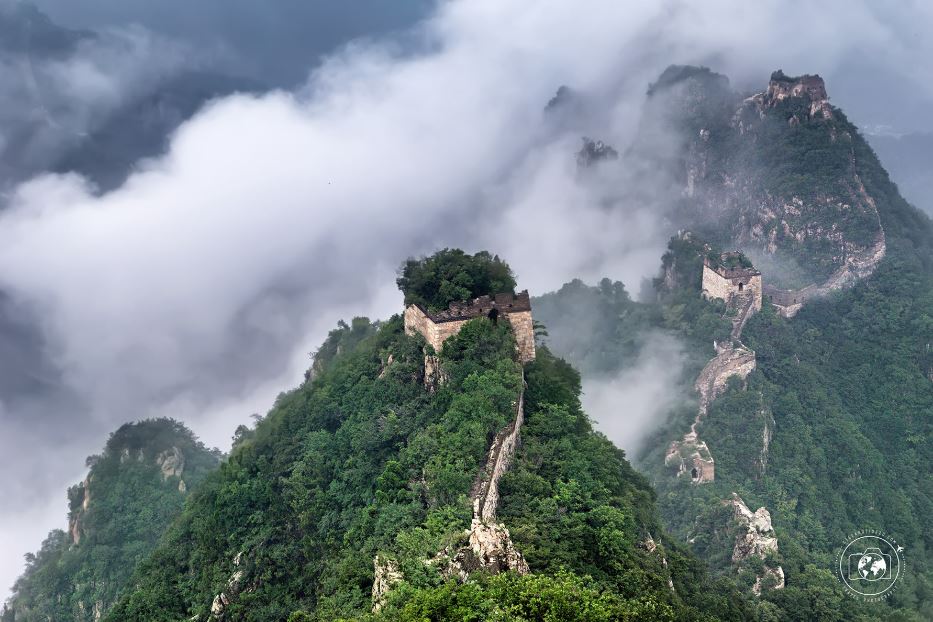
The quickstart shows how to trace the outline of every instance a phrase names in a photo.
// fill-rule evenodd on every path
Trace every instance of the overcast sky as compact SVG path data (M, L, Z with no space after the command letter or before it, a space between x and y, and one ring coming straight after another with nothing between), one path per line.
M189 2L164 2L154 18L148 2L84 2L95 10L76 12L72 2L46 0L39 3L70 25L151 28L196 50L199 38L209 43L204 53L241 60L248 75L267 73L277 85L308 74L295 88L216 101L179 129L166 156L147 161L122 187L101 197L77 176L43 176L16 188L0 218L0 289L10 297L0 309L30 319L48 369L40 378L47 389L15 401L0 395L0 553L0 598L20 571L23 552L36 549L48 528L65 526L65 487L83 477L83 457L100 449L108 432L127 420L166 414L184 420L210 444L226 449L234 427L268 408L277 392L297 384L317 344L338 319L360 314L383 318L400 310L401 298L394 286L395 267L405 258L449 245L497 252L511 262L521 285L541 294L574 277L620 279L636 292L641 279L655 272L667 235L663 201L626 198L643 180L623 169L581 177L572 158L584 130L623 149L634 132L647 86L670 63L706 64L730 77L737 88L763 90L771 71L824 74L832 101L860 123L897 125L901 129L933 129L928 111L933 93L933 6L922 2L789 2L785 1L537 2L478 0L445 3L406 33L398 33L427 6L412 2L397 14L387 2L339 3L363 12L340 11L338 35L328 40L330 11L309 15L298 2L204 2L193 20ZM591 117L568 127L556 127L542 111L560 84L568 84L596 101ZM346 36L367 35L366 41L339 48L319 66L317 56ZM605 209L610 185L615 209ZM676 347L666 347L675 362L681 357ZM281 28L289 44L274 41ZM272 70L279 53L282 72Z

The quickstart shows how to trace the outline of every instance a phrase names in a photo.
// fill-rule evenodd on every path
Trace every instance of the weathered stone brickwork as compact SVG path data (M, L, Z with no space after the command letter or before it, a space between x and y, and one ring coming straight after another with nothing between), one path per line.
M409 305L404 312L405 333L411 335L419 332L438 354L445 341L450 337L458 333L465 322L478 317L488 317L496 322L501 317L509 322L515 337L519 358L523 364L535 360L535 341L529 294L526 290L516 295L508 293L480 297L473 300L452 303L447 310L431 313L417 304Z
M733 297L741 294L754 296L754 310L760 310L762 305L762 282L761 273L753 268L727 268L719 266L713 267L707 258L704 262L702 281L703 296L708 299L719 298L728 303Z
M535 340L532 315L530 310L505 314L506 318L510 323L516 342L521 362L526 363L534 360L536 355L535 348Z

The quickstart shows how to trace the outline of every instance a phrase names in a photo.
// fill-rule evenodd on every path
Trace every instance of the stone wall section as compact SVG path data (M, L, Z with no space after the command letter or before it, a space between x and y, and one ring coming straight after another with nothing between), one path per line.
M473 511L474 517L486 522L495 522L499 498L499 492L498 485L503 475L511 466L518 446L520 429L523 423L523 391L517 406L515 420L497 435L490 449L485 468L481 471L479 484L474 486Z
M531 310L506 314L506 318L510 324L515 338L520 361L524 364L532 361L536 358L534 327Z
M456 320L439 323L435 323L419 305L410 305L405 309L404 316L405 331L407 335L411 336L417 333L422 335L425 339L434 349L436 353L440 353L444 342L448 338L458 333L467 320Z
M717 269L710 266L708 262L704 262L702 281L703 296L708 299L722 299L728 304L733 297L742 294L753 296L755 310L760 310L762 305L762 297L763 287L761 274L754 270L737 270Z
M739 528L732 554L732 563L739 568L753 557L764 560L769 554L778 554L778 543L769 512L765 507L760 507L754 513L750 510L738 494L733 492L731 499L723 502L733 508L733 519ZM752 588L753 593L760 595L766 583L772 589L781 589L785 587L785 575L781 566L772 567L764 566L761 572L757 575L755 583Z
M672 441L665 455L665 465L675 469L677 478L687 474L696 485L715 481L715 461L706 442L699 438L698 427L707 414L710 403L719 395L725 391L729 378L736 376L743 380L757 367L755 353L741 343L741 335L747 319L762 307L762 286L761 275L757 270L746 268L729 269L711 267L708 261L704 261L703 276L703 295L707 298L721 298L726 302L728 311L733 312L731 338L725 343L713 343L716 356L707 363L697 378L694 386L699 399L697 414L689 430L681 439Z
M421 334L437 353L440 353L445 341L458 333L466 322L477 317L488 317L489 312L495 312L496 316L508 322L513 332L516 342L518 358L524 364L534 360L536 355L533 319L527 290L515 297L510 294L500 294L493 298L486 296L478 298L471 302L460 302L452 303L449 309L432 315L419 305L409 305L404 312L405 331L407 335Z

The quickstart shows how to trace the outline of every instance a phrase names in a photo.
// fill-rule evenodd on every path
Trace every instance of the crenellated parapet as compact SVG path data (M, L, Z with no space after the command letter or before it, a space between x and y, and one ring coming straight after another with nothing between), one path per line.
M458 333L466 322L479 317L486 317L495 322L503 319L509 323L515 337L519 359L523 364L535 359L535 346L533 320L529 295L526 289L518 294L502 293L491 296L482 296L470 301L459 301L451 303L445 311L432 312L418 304L409 305L404 312L405 332L410 335L421 334L436 352L440 352L445 341Z
M748 296L752 298L754 309L760 311L762 304L762 294L763 290L761 273L753 267L747 266L730 266L725 262L733 257L738 257L738 253L725 253L721 257L719 262L714 262L705 257L702 278L702 295L708 299L722 299L728 304L736 296Z

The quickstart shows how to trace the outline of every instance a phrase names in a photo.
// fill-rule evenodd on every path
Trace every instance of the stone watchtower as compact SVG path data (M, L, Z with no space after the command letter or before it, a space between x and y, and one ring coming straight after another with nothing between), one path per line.
M478 317L487 317L495 322L502 318L508 321L515 336L519 358L523 364L535 360L535 345L533 324L529 293L525 290L516 295L509 293L482 296L471 301L452 302L446 310L433 313L418 304L409 305L404 312L405 333L409 335L420 333L436 352L440 352L446 339L458 333L465 322Z
M719 262L715 263L708 258L704 258L704 265L702 279L702 293L704 298L711 299L720 298L728 304L735 296L752 297L754 309L760 311L762 306L762 280L761 273L752 267L737 266L730 267L731 260L738 260L740 254L735 252L721 254Z

